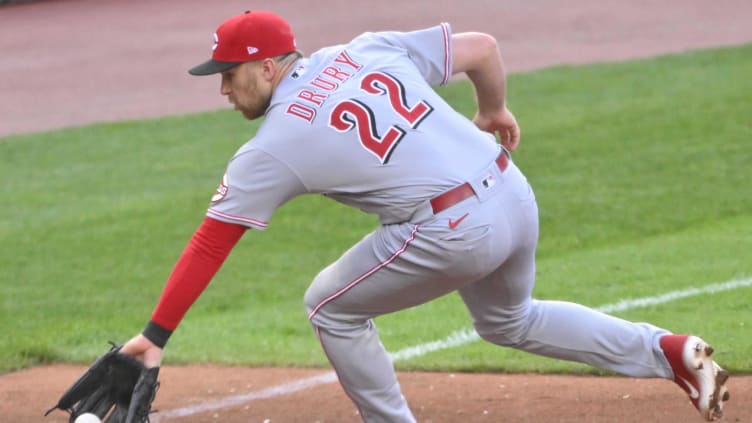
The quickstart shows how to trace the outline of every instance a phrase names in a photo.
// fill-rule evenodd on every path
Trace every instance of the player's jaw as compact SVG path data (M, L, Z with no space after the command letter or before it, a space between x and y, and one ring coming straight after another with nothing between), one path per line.
M258 72L254 62L248 62L235 67L227 71L222 73L221 94L227 96L229 102L234 105L234 109L240 111L246 119L252 120L263 116L270 103L271 97L271 89Z

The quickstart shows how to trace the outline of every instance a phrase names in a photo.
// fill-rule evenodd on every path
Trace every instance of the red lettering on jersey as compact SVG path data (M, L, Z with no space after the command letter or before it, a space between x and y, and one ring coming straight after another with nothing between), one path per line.
M312 103L317 107L321 106L328 96L327 94L320 94L314 91L306 89L303 89L298 93L297 97L303 100L308 101Z
M392 151L407 132L395 125L389 127L383 136L379 136L376 130L375 119L373 112L368 106L356 100L352 99L338 103L333 110L330 116L330 126L340 132L346 132L357 127L357 134L362 146L378 158L382 164L387 163Z
M420 99L411 109L407 104L404 87L399 80L388 74L383 72L375 72L367 75L361 82L361 89L368 93L378 95L387 94L390 102L394 110L411 125L415 129L434 109L426 102Z
M351 78L362 66L350 58L345 50L339 53L335 59L314 78L307 83L317 89L304 88L299 90L296 97L305 103L295 102L287 107L285 113L305 120L311 124L315 118L317 109L323 106L331 92L339 88L340 84ZM375 135L371 136L366 130L361 136L367 139L366 144L372 147L374 152L382 161L387 160L392 145L402 136L392 130L385 135L384 140L390 146L386 148L379 147L380 139ZM372 121L371 117L365 120L361 117L357 118L361 124ZM299 78L304 74L296 70L295 79ZM345 66L352 68L352 72L343 70ZM347 116L355 115L355 111ZM364 132L364 127L359 129ZM337 63L344 66L336 66Z
M305 120L310 123L314 120L316 114L316 110L311 107L303 105L299 103L291 103L288 107L285 113L293 116L301 118Z
M329 76L338 81L342 82L349 78L351 74L340 70L340 69L334 66L329 66L323 70L321 74Z
M320 88L326 91L332 91L338 88L338 84L324 79L320 76L318 76L309 83L315 87Z
M329 127L343 133L357 127L357 137L364 148L379 159L382 164L386 164L396 146L408 132L395 124L388 127L383 136L378 136L375 113L365 102L368 98L352 98L339 102L333 109L329 117ZM379 72L374 72L366 75L361 82L360 89L367 93L379 96L386 94L393 111L408 123L415 130L434 109L424 100L418 100L412 108L407 104L404 86L400 81L387 73ZM388 110L379 108L379 119L389 119Z
M349 56L345 50L343 50L334 60L335 63L339 63L347 65L353 68L353 70L358 70L363 66L358 63L352 60Z

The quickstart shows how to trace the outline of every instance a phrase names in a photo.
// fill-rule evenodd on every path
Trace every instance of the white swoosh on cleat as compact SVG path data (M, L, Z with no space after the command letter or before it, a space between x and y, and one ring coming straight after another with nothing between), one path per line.
M689 388L690 392L689 396L693 399L698 399L699 397L699 393L695 387L685 379L680 376L679 375L679 379L681 379L684 384Z

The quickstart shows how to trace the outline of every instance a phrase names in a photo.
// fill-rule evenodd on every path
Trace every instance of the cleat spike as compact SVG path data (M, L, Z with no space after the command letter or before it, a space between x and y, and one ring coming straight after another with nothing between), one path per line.
M709 357L713 354L714 350L710 345L706 345L704 351L707 357Z
M729 392L725 392L723 395L722 400L724 402L729 400L730 399L730 395Z

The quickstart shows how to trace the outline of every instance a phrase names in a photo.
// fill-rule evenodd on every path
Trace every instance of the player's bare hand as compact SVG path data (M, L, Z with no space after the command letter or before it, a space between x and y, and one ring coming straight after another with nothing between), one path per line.
M493 113L478 113L473 120L473 121L480 129L498 136L502 145L509 151L514 151L520 143L520 128L513 113L505 107L500 111Z
M123 345L123 346L119 352L133 356L143 362L147 368L157 367L160 366L162 353L162 349L153 344L151 341L141 334L139 334L131 339Z

